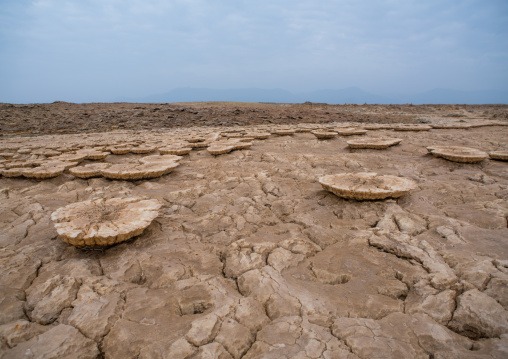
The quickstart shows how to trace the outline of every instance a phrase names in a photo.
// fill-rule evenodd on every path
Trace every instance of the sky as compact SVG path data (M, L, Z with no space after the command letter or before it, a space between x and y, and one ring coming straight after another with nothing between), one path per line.
M0 0L0 102L22 103L63 101L78 102L107 102L124 97L140 97L167 92L173 88L188 87L221 89L242 88L285 89L295 93L325 89L340 89L354 86L373 93L416 93L438 88L462 90L508 90L508 0L492 0L243 0Z

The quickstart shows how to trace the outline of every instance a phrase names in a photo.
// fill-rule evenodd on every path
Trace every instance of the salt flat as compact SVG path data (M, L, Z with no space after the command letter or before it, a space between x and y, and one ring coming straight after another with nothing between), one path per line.
M235 119L234 111L258 106L273 123L260 123L246 119L238 125L222 124L160 128L107 128L106 132L55 134L48 133L27 137L21 127L0 137L2 176L0 180L0 284L3 298L0 302L0 357L11 358L27 356L50 358L344 358L503 358L508 356L508 162L488 158L476 163L460 163L432 155L426 147L461 146L486 152L508 151L508 121L505 108L404 106L399 108L359 106L334 107L307 105L305 121L287 118L275 121L286 108L275 105L190 104L183 111L226 112L229 123ZM51 215L60 208L85 200L139 198L159 202L158 215L140 235L108 248L76 248L58 237ZM327 175L359 172L402 177L415 182L415 188L398 198L359 201L340 197L324 189L318 179ZM107 179L102 169L160 164L159 148L192 148L167 170L147 178ZM366 138L402 139L399 144L383 149L351 149L346 141ZM72 169L102 162L90 179L73 176ZM40 178L25 176L41 166L63 169L57 175ZM367 129L367 133L347 136L339 134L342 128ZM225 154L211 154L207 147L237 146ZM318 139L311 131L339 133L328 139ZM302 107L287 107L293 118ZM382 114L376 120L367 121L377 111ZM313 112L320 114L316 122L311 122Z

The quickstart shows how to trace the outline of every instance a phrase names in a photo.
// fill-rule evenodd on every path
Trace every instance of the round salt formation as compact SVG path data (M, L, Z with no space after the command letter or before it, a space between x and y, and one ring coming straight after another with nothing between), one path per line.
M163 147L159 148L159 153L162 155L186 155L190 153L192 149L193 148L183 146L171 146Z
M433 128L432 127L428 125L417 125L404 124L396 126L394 128L395 131L428 131Z
M156 148L155 146L145 145L139 145L141 146L133 147L131 148L131 152L137 154L144 154L152 152L156 150Z
M435 129L467 129L471 128L471 125L467 124L449 123L438 123L436 124L431 124L431 127Z
M366 130L391 130L396 126L389 124L366 124L361 126Z
M234 150L235 146L232 144L213 144L207 148L207 150L210 154L215 155L219 155L228 153Z
M87 157L85 153L78 153L80 154L74 153L76 154L69 153L65 153L57 157L55 157L55 160L63 161L68 162L78 162L78 163L86 159Z
M25 168L13 168L9 169L3 169L1 170L1 174L5 177L12 178L17 177L21 177L23 174L23 170L24 172Z
M363 138L361 139L356 139L347 141L348 146L353 149L385 149L392 146L399 144L403 139L391 138Z
M157 178L169 173L180 164L176 162L172 162L168 163L135 164L115 164L105 169L101 170L101 173L103 177L111 179L124 180L136 180Z
M319 178L319 183L327 190L340 197L358 200L375 200L389 198L397 198L405 194L416 187L416 183L410 179L388 175L378 175L377 173L363 172L357 173L346 173L333 175L329 175Z
M337 132L331 131L317 130L315 130L311 132L317 139L331 139L337 136Z
M168 163L177 162L181 160L182 158L181 156L166 154L168 155L156 155L146 156L138 160L143 164L162 163Z
M245 135L248 137L250 137L254 139L262 140L267 139L269 138L271 134L267 132L250 132Z
M107 200L103 199L90 200L71 204L65 207L60 208L50 216L58 233L64 241L77 247L105 247L125 241L142 233L158 215L158 211L161 205L157 200L145 200L138 198L115 198Z
M108 151L101 151L94 149L81 149L76 152L77 155L84 155L86 159L91 160L103 160L111 153Z
M121 155L130 153L132 146L127 146L119 146L111 147L110 150L113 154L117 155Z
M481 162L489 156L486 152L471 148L459 146L431 146L426 149L433 155L437 157L441 157L447 160L455 162L464 163L474 163Z
M508 161L508 151L493 151L489 153L490 158L492 159L504 161Z
M245 142L238 140L234 140L230 141L217 141L211 144L207 149L210 154L215 155L225 154L230 152L234 150L248 149L252 146L252 142Z
M282 136L294 135L296 131L292 129L279 129L272 132L277 135Z
M337 131L340 135L345 136L359 135L363 135L367 133L367 130L356 128L339 128L341 129L337 129Z
M87 164L83 166L74 167L70 169L69 170L70 173L76 177L84 179L86 179L94 177L98 177L102 175L101 172L104 168L105 169L112 165L108 163L90 163L92 164Z
M27 178L41 179L47 179L56 177L62 174L66 170L79 164L76 162L67 162L54 160L56 161L52 161L44 162L41 166L23 170L23 176Z

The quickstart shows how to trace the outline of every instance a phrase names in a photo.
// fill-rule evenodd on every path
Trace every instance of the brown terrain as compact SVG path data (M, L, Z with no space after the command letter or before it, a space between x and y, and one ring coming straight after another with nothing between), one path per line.
M222 103L145 104L58 104L0 105L0 358L434 358L508 358L508 106L414 106Z

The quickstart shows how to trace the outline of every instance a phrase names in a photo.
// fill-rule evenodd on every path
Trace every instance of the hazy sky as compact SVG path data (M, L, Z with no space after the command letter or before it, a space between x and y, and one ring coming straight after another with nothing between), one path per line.
M176 87L241 88L281 88L296 92L357 86L367 91L379 93L396 93L419 92L437 88L465 90L508 89L508 0L208 0L0 0L0 102L51 102L57 100L78 102L109 101L119 97L137 97L166 92Z

